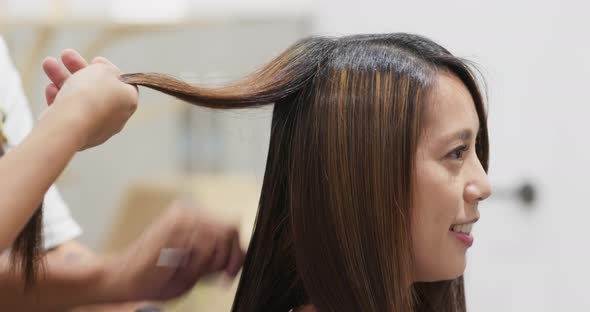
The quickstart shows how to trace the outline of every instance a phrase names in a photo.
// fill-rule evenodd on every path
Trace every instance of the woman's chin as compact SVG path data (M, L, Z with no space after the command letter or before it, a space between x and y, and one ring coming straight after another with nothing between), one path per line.
M445 270L440 270L442 267L438 267L436 272L429 272L429 274L417 274L415 282L436 282L452 280L456 279L462 276L464 273L466 265L464 256L463 259L456 261L453 265L449 265Z

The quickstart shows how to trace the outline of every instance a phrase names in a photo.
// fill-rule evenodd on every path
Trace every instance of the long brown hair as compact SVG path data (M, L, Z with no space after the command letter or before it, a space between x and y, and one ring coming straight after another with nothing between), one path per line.
M245 108L274 103L269 151L256 222L232 310L236 312L283 311L308 303L313 304L320 311L465 311L463 279L433 283L413 283L413 262L410 232L415 151L421 127L421 116L440 70L448 71L462 80L472 95L481 124L477 146L478 157L487 171L488 145L485 109L476 79L468 65L431 40L416 35L397 33L377 35L360 35L338 38L314 37L300 41L251 76L225 87L215 88L199 88L161 74L130 74L122 76L125 82L158 90L197 105L222 109Z
M42 227L43 219L42 205L39 205L32 217L21 231L12 245L10 253L11 263L14 272L21 275L24 280L25 290L34 285L40 272L43 268L43 225Z

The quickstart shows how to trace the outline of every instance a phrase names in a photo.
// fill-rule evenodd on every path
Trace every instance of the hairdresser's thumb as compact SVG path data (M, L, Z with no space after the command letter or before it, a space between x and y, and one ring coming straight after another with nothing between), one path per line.
M92 61L91 63L94 64L102 64L114 67L120 74L121 72L121 70L115 65L107 59L103 57L95 57Z

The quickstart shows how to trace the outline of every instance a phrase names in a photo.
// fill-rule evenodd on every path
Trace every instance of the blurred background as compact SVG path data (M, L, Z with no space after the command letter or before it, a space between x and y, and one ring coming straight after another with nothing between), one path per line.
M473 311L590 311L586 284L590 274L590 228L584 223L590 216L590 206L586 200L590 165L588 84L590 75L589 3L569 0L426 1L332 0L175 0L159 1L137 0L0 0L0 30L21 73L25 90L36 115L45 105L43 91L47 82L39 64L46 55L57 56L66 47L78 49L85 57L106 56L126 72L163 72L200 84L218 84L237 78L271 59L296 40L309 35L337 35L400 31L422 34L437 41L457 55L475 62L487 80L491 145L490 175L496 193L480 207L482 217L475 230L476 244L470 251L466 276L468 308ZM183 104L169 97L142 89L139 109L124 131L101 147L78 154L58 181L59 188L84 233L80 240L98 251L113 252L137 236L174 198L187 197L197 202L199 208L241 226L244 247L248 244L265 165L272 108L235 112L216 112ZM229 311L235 287L222 287L215 279L199 284L189 295L166 305L169 311Z

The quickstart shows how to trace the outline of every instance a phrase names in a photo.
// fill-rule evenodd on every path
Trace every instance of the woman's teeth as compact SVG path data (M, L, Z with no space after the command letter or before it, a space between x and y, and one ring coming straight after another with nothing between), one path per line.
M454 225L451 227L451 231L463 233L468 234L470 234L473 226L473 222L468 224Z

